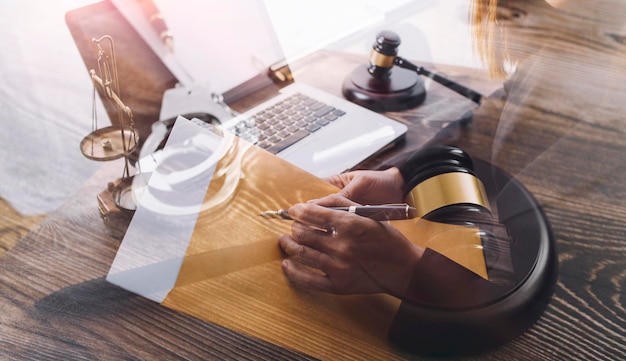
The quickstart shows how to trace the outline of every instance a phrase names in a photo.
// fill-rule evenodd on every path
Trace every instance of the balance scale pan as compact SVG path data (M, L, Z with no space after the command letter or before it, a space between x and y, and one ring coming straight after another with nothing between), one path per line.
M136 130L126 129L122 130L118 127L111 126L96 130L85 137L80 144L81 151L84 156L92 160L101 161L107 161L117 159L128 155L134 151L137 146L138 134ZM123 146L125 141L126 147Z

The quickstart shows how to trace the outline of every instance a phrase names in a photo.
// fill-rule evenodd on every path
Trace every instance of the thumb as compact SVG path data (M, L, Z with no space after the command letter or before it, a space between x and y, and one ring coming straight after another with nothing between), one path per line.
M342 189L349 185L351 181L353 178L353 174L350 172L346 173L333 175L326 178L325 179L327 182L337 187L338 188Z
M348 206L359 205L359 204L345 197L340 193L335 193L319 199L312 201L312 203L323 206Z

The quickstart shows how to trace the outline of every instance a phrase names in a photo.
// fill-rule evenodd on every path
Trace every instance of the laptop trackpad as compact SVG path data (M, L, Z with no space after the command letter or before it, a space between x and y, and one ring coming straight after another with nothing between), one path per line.
M319 177L325 177L343 172L353 167L395 140L403 133L403 127L400 123L391 125L389 121L365 121L359 117L352 117L327 126L300 141L296 144L277 154L278 156L303 169Z

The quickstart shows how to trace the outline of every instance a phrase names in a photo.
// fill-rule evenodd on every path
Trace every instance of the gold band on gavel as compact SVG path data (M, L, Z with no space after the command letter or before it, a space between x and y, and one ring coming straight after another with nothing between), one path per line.
M406 203L416 208L418 217L422 217L431 212L442 207L455 204L476 204L490 210L489 202L482 182L475 176L469 173L457 172L451 172L437 175L427 179L414 187L409 193L406 198Z
M385 68L389 68L393 66L393 61L394 63L395 56L393 56L382 54L374 50L372 50L369 60L370 64L381 67Z

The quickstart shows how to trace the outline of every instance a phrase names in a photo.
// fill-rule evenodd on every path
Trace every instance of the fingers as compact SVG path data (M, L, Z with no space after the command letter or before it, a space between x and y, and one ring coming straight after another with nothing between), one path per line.
M297 242L291 237L288 235L282 235L278 241L281 248L288 257L292 258L298 262L310 267L326 272L327 272L333 259L328 255L317 250L301 244Z
M361 187L362 188L368 186L369 181L363 181L363 177L364 171L354 171L328 177L326 180L340 189L340 190L337 194L342 197L348 199L353 199L358 200ZM329 204L324 203L325 206Z
M296 242L288 235L284 235L279 238L280 246L289 258L282 261L282 266L283 270L291 283L300 288L311 289L324 292L334 292L334 284L327 275L327 269L333 261L331 257L311 248L301 245Z
M337 223L342 216L350 216L351 214L330 209L317 204L313 204L309 203L305 204L300 203L294 205L287 210L291 218L303 224L320 229L326 229L328 225ZM353 205L352 203L345 205Z
M331 256L335 255L338 251L341 244L337 238L337 230L334 225L330 224L325 225L323 229L314 228L294 221L291 228L291 239L299 245L302 245L315 250Z
M325 179L326 181L335 186L339 188L343 188L348 184L349 184L353 177L353 172L346 172L348 173L344 173L330 176Z
M379 226L379 222L354 214L348 212L330 209L313 204L296 204L289 209L290 216L295 220L291 227L291 235L296 242L324 253L334 256L350 257L351 250L356 242L362 238L363 233Z
M291 227L291 234L294 240L299 243L318 250L322 252L332 254L337 242L335 242L337 237L339 224L351 224L343 219L346 217L356 216L343 211L333 210L313 204L296 204L289 209L289 213L292 219L296 220Z
M335 194L332 194L325 197L309 201L308 203L315 204L327 207L334 206L347 206L360 205L360 204L349 199L343 196L339 193Z
M301 288L324 292L334 292L334 284L327 275L313 272L305 267L288 259L287 259L282 262L283 271L291 283L295 286Z

